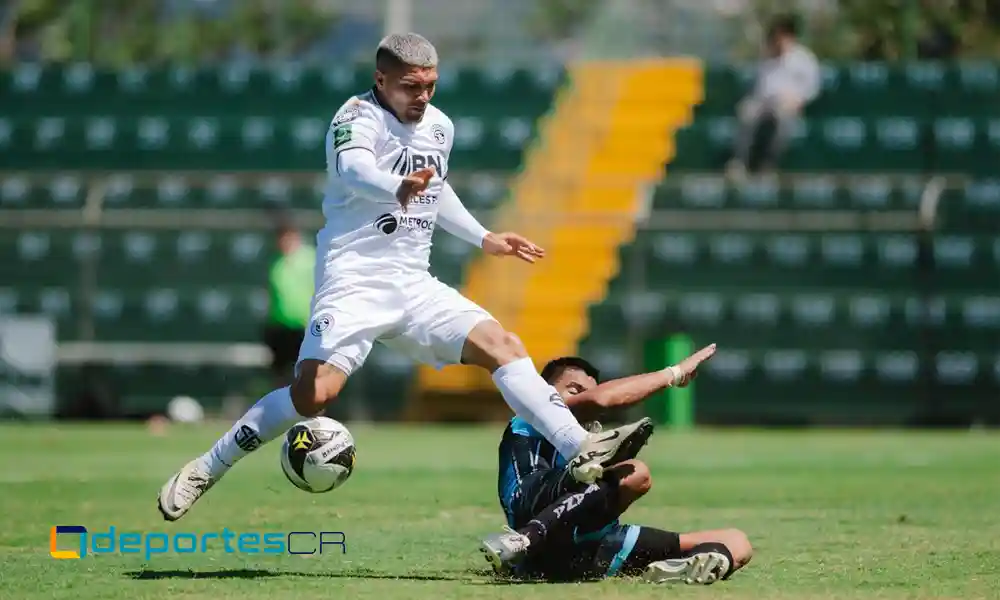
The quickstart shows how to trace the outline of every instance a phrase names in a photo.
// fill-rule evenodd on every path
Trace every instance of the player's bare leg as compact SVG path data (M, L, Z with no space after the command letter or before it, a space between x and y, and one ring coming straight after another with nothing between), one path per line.
M709 585L727 577L737 570L743 567L751 560L753 551L747 536L739 529L723 529L680 534L680 550L687 556L653 562L648 565L642 577L646 580L657 583L674 582Z
M599 433L588 433L568 409L556 390L539 375L523 344L517 336L507 331L496 321L488 320L478 324L468 335L462 353L463 364L477 365L491 372L493 380L511 409L531 425L564 456L570 459L570 468L574 478L585 483L592 483L602 475L604 467L634 457L639 448L647 441L653 430L652 419L645 418L635 423Z
M204 454L188 463L164 484L158 496L158 508L166 520L174 521L180 518L238 461L261 446L280 436L292 425L299 420L320 414L326 405L338 396L348 378L345 372L333 365L316 360L304 360L299 364L298 373L292 385L272 391L252 406L243 417Z

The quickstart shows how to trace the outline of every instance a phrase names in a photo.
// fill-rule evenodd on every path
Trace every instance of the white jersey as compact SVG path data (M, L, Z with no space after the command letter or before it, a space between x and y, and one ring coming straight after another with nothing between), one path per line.
M438 198L448 173L448 161L454 137L454 124L443 112L429 104L421 121L414 124L404 124L380 104L372 90L351 98L337 112L326 135L327 183L322 207L326 223L318 235L318 253L335 272L367 272L382 266L404 271L426 271L429 267L431 240L438 214ZM338 154L346 151L357 152L369 151L374 155L379 169L403 176L433 165L436 171L423 196L412 198L405 214L397 201L387 198L381 201L360 196L340 180Z

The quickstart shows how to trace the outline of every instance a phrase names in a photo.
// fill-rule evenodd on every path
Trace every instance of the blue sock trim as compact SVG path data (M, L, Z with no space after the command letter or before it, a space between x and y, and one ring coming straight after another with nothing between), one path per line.
M609 577L616 575L630 554L634 547L640 531L640 526L634 525L629 525L621 549L615 555L607 572L606 576Z

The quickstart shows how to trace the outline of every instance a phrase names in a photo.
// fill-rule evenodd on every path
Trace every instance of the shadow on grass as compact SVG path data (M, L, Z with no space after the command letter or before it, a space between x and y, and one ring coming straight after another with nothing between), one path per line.
M123 573L127 577L134 580L197 579L218 580L233 579L244 579L249 580L282 577L328 578L380 580L419 581L452 581L483 585L508 585L545 583L547 582L497 578L490 569L471 569L456 571L442 571L423 574L381 572L369 569L352 569L341 571L319 572L308 572L274 569L247 569L189 570L144 569Z

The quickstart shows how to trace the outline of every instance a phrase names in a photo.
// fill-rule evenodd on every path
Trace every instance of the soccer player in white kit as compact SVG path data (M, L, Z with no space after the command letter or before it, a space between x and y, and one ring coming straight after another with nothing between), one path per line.
M326 223L317 236L316 282L310 326L301 346L293 384L265 395L205 453L189 462L162 486L157 505L166 520L177 520L241 458L285 432L295 422L319 414L337 397L352 372L363 365L375 341L397 349L420 362L433 365L468 364L487 369L512 411L530 424L570 461L573 476L583 482L595 481L613 463L643 444L653 431L649 418L601 434L587 432L570 412L555 388L541 378L518 337L506 331L489 313L428 273L431 238L436 225L496 257L514 256L531 264L545 252L516 233L490 233L466 210L447 181L449 156L455 134L451 120L430 103L437 78L437 52L428 41L417 34L390 35L378 45L374 88L347 101L334 116L326 141L328 183L322 207Z

